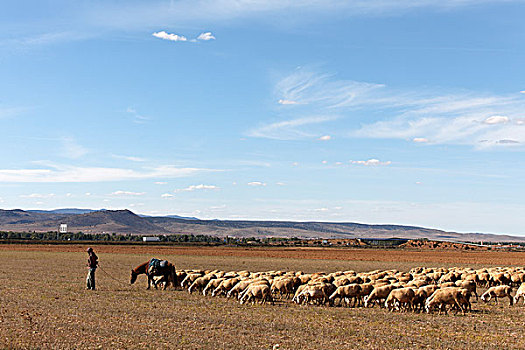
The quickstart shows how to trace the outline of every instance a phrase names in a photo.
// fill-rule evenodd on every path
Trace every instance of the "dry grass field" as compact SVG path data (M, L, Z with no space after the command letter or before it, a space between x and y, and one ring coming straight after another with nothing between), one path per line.
M97 270L97 291L85 291L86 259L85 246L0 245L0 348L86 348L253 349L271 349L277 343L281 349L503 349L525 349L525 307L521 304L510 308L507 301L498 305L473 302L473 312L464 316L389 312L377 307L371 309L294 305L288 302L279 302L274 305L243 305L231 300L207 297L178 290L146 290L146 278L142 275L134 286L128 285L130 268L153 257L169 259L179 268L197 268L235 270L301 270L307 272L321 271L391 269L407 270L415 266L462 266L525 265L525 253L491 252L440 252L315 249L254 249L232 248L129 246L93 246L100 259L101 269Z

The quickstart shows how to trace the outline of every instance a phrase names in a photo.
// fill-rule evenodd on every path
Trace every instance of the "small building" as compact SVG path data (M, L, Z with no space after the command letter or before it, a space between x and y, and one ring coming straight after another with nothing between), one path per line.
M61 223L59 226L59 233L64 234L65 234L69 231L68 230L67 224L65 224Z
M143 242L159 242L160 240L160 238L156 236L144 236L143 238Z

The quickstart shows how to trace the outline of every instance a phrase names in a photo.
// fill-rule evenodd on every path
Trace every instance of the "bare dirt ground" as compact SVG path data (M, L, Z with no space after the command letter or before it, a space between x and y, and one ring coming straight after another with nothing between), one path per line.
M130 268L154 256L172 261L180 268L197 268L258 271L273 270L333 271L342 269L369 270L380 268L396 268L404 271L414 266L523 265L525 261L524 253L490 252L415 252L372 250L322 249L246 249L218 247L112 246L94 245L102 266L97 272L98 291L85 291L85 246L0 245L0 348L106 348L227 349L270 349L278 343L281 349L492 349L500 348L525 349L523 326L525 319L525 308L522 304L510 307L506 301L495 304L473 303L474 312L463 316L388 312L377 307L371 309L309 306L296 306L287 301L269 305L241 305L231 300L207 297L178 290L147 290L144 275L132 286L128 285Z

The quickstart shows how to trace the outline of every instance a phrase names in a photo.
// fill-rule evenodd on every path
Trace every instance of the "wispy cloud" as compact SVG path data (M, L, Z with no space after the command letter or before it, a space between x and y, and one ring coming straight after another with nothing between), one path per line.
M317 136L320 140L327 140L329 136L319 136L320 130L304 130L302 125L322 123L332 119L328 116L336 114L340 118L361 120L361 127L348 133L350 137L405 139L418 143L439 144L456 144L471 145L478 149L496 146L515 146L525 143L525 123L523 117L525 101L519 94L491 95L468 91L444 94L431 89L403 90L387 87L386 85L337 79L334 75L317 73L303 69L299 69L277 83L277 93L284 100L297 101L296 113L319 113L324 117L314 119L298 118L283 122L273 123L250 131L251 136L281 139L297 139ZM365 112L381 120L370 122L359 118Z
M161 198L170 198L174 197L174 195L169 193L165 193L161 195Z
M258 187L262 187L266 186L266 183L258 181L255 181L247 183L248 186Z
M304 117L271 123L271 124L261 126L253 129L248 132L248 136L274 139L281 140L290 140L315 137L315 132L311 132L304 128L306 126L328 122L338 119L338 116L332 116L320 116Z
M20 198L27 198L36 199L34 198L40 199L47 198L51 198L55 197L55 194L53 193L46 194L36 193L31 193L33 194L24 195L20 195Z
M86 167L55 165L50 165L45 168L31 169L0 169L0 182L5 183L59 183L104 182L163 178L173 178L184 177L196 174L196 173L214 171L211 169L187 168L179 168L169 165L160 166L152 168L142 168L138 170L122 168Z
M82 146L72 137L65 137L61 139L63 150L63 155L68 158L74 159L79 158L89 153L88 149Z
M312 108L321 109L333 109L345 107L357 107L369 103L370 98L367 97L385 87L386 85L353 81L337 80L332 74L320 74L307 69L300 68L293 73L283 78L277 83L275 94L280 97L280 101L294 101L290 104L308 105Z
M216 190L220 189L220 188L214 185L210 185L201 184L197 185L191 185L183 189L178 189L173 192L192 192L198 190Z
M278 102L279 104L284 105L296 105L299 103L296 101L283 99L279 99Z
M214 40L216 39L214 35L210 32L206 32L202 33L195 39L205 41Z
M152 119L148 116L143 115L138 113L135 108L131 107L128 107L125 112L133 116L133 122L137 124L143 124Z
M367 160L350 160L350 163L353 164L369 166L389 165L391 164L391 161L381 161L377 159L371 159Z
M113 154L112 157L116 159L122 159L134 162L145 162L146 160L146 159L138 157L133 156L129 156Z
M261 126L250 131L249 136L289 140L315 137L321 140L328 140L329 126L304 128L329 121L343 118L351 121L347 124L360 122L361 126L348 133L350 137L404 139L417 143L438 144L454 144L471 145L478 149L499 146L514 146L525 144L525 120L522 115L525 108L525 101L519 94L497 95L465 91L442 93L436 89L403 90L388 87L383 84L338 79L335 75L319 73L303 68L299 68L291 74L280 80L276 85L276 93L282 101L293 101L297 104L291 106L284 113L297 115L316 114L322 117L297 117ZM373 117L364 120L361 115L365 112Z
M112 196L141 196L145 195L145 192L137 192L129 191L117 190L119 191L115 191L110 194Z
M329 135L326 135L322 136L318 139L321 141L327 141L331 140L332 137Z
M176 0L151 3L136 2L128 4L124 7L117 2L113 3L104 2L97 6L91 6L85 17L95 26L123 29L152 27L162 23L175 23L179 24L220 22L229 21L233 19L248 19L253 18L264 19L273 18L280 16L287 19L291 18L295 21L312 19L336 14L339 17L347 17L387 15L389 16L403 14L411 10L427 9L432 11L446 9L448 10L487 3L517 2L520 0L444 0L440 1L424 0L350 0L346 1L332 0L310 0L306 1L286 0L252 0L248 1L228 0L215 1L205 0Z

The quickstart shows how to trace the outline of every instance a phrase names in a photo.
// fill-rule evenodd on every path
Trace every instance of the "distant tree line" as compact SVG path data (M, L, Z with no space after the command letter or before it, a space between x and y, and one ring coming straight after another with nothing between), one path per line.
M142 242L144 236L140 235L108 233L102 234L93 234L80 232L60 234L57 236L57 231L39 232L22 232L0 231L0 240L30 240L35 241L39 240L46 241L90 241L113 242ZM287 245L294 242L299 242L300 240L296 238L248 238L224 237L218 237L206 235L180 234L175 234L171 235L158 235L160 242L171 243L195 243L220 245L224 244L245 245Z

